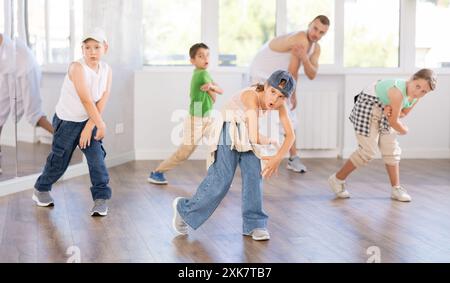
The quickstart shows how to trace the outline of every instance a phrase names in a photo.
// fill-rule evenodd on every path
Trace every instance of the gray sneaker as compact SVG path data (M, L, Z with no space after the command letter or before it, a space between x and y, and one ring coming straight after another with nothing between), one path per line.
M300 161L300 157L298 156L294 156L296 157L290 158L288 159L287 168L288 169L298 173L306 173L307 171L307 169L305 165Z
M32 198L32 200L35 201L38 206L43 207L54 206L54 201L50 194L50 192L41 192L35 189Z
M94 206L91 211L91 216L106 216L108 211L108 207L105 199L96 199L94 205Z
M173 228L178 234L182 235L186 235L188 232L188 227L180 215L177 208L178 201L182 199L182 197L178 197L176 198L175 198L172 204L173 211L173 215L172 224Z

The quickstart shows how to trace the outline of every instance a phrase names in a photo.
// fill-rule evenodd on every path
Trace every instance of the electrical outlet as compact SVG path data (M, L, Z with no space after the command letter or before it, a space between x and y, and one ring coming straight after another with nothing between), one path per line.
M122 123L117 123L115 129L115 133L118 134L122 134L124 131L124 124Z

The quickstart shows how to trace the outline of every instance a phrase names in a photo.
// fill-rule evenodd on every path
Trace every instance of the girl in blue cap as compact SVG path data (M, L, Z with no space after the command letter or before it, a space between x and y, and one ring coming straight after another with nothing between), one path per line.
M242 194L243 234L249 236L256 240L268 240L270 236L267 230L267 216L263 210L262 183L262 178L269 178L277 171L281 161L295 140L294 132L284 103L291 95L295 87L295 81L288 72L279 70L273 73L264 85L256 85L245 89L233 96L223 109L214 131L208 173L206 177L200 185L192 198L177 197L173 202L173 227L178 234L187 234L189 226L195 230L204 223L211 215L229 190L238 164L240 166L243 183ZM270 140L259 134L258 119L262 111L277 110L282 125L286 133L286 138L276 154L272 156L262 156L259 149L261 145L270 144ZM266 164L261 169L261 159Z

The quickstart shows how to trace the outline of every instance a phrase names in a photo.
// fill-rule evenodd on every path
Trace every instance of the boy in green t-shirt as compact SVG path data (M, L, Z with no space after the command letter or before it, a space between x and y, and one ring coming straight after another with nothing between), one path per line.
M207 70L209 62L209 47L203 43L196 43L189 49L190 61L195 67L191 81L190 94L191 100L189 110L190 115L186 118L184 126L184 139L183 143L171 157L160 164L155 170L151 172L148 181L154 184L168 184L163 172L165 172L173 168L182 162L188 159L190 155L194 152L198 144L202 139L211 123L211 119L208 114L212 110L217 94L223 94L222 89L213 81Z

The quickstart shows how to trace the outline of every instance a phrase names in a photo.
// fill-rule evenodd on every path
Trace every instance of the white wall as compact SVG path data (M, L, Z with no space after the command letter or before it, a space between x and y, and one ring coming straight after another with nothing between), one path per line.
M174 128L182 123L182 119L176 114L181 112L188 115L190 81L192 73L192 68L184 68L179 70L173 68L168 70L160 69L156 69L153 71L138 71L135 75L135 94L134 113L135 127L134 146L137 159L163 159L169 156L176 149L177 145L171 142L171 135ZM243 77L242 73L230 72L216 72L212 71L210 76L226 91L223 95L218 97L215 107L218 109L225 103L228 98L241 89L242 85ZM193 155L193 158L203 158L206 150L206 146L200 146L199 150Z
M179 109L186 110L189 104L189 84L192 72L192 68L149 68L135 73L135 101L134 106L135 128L134 146L137 159L163 159L169 156L176 148L171 139L172 132L182 121L171 121L174 110ZM399 138L403 153L403 158L450 158L450 112L446 109L450 108L450 98L447 94L450 90L450 74L438 76L438 89L425 97L405 121L410 129L410 133ZM378 79L388 77L402 77L407 78L408 74L397 73L369 74L360 74L356 72L341 74L326 72L318 75L314 81L310 81L304 78L300 80L299 94L301 104L301 92L312 91L312 92L329 91L337 92L339 96L337 108L339 115L337 123L338 127L338 148L325 154L321 151L306 150L301 152L304 157L335 157L339 155L347 159L356 146L353 128L348 120L348 116L353 105L353 97L363 88L370 83ZM219 109L225 100L245 85L243 71L211 70L212 77L220 84L225 91L224 97L219 97L218 102L215 108ZM195 159L203 158L205 152L205 147L191 157ZM316 111L320 111L319 104Z

